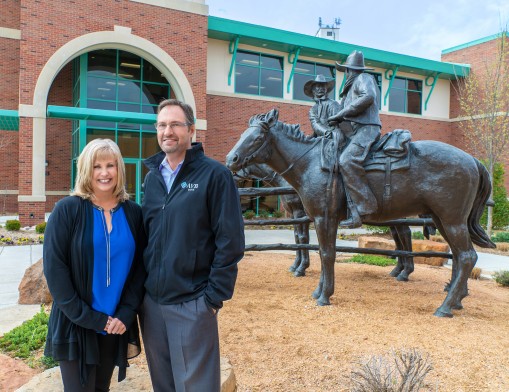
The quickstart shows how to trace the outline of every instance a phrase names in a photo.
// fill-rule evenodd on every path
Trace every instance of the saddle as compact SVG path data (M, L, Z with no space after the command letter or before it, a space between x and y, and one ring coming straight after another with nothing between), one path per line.
M365 171L380 171L385 172L383 199L383 204L382 208L388 208L391 196L391 172L398 170L406 170L410 167L411 155L411 133L407 130L397 129L386 134L373 144L363 164ZM322 142L321 155L321 168L325 171L332 172L335 164L337 151L335 146L331 139L324 138Z

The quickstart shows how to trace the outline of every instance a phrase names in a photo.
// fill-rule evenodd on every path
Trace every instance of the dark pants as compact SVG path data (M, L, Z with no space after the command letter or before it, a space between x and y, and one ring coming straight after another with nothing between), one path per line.
M140 318L143 340L151 379L154 392L203 392L220 392L220 360L217 315L206 304L203 296L191 301L173 305L159 305L146 294L141 311Z
M380 137L380 127L371 125L361 126L352 124L355 132L352 136L350 142L342 153L340 159L340 168L347 192L360 215L368 215L377 212L377 201L368 183L363 165L370 148Z
M112 375L115 365L115 355L118 353L119 335L104 335L98 334L98 339L100 358L100 365L87 365L89 372L86 386L81 386L78 360L68 361L59 361L65 392L72 392L76 391L83 392L105 392L109 391Z

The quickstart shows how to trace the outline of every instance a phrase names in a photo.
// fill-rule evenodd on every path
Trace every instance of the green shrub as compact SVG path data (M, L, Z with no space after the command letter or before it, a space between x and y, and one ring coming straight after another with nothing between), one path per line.
M495 205L493 208L493 229L503 229L509 225L509 202L507 199L507 192L504 183L504 168L502 164L496 164L494 168L493 179L493 198ZM481 225L486 228L487 222L487 209L486 207L484 213L481 218Z
M46 222L43 222L35 226L35 231L40 234L44 234L46 226Z
M254 211L252 210L248 210L244 212L243 217L248 220L253 219L255 216L256 215Z
M356 254L350 258L343 261L344 262L349 262L354 263L374 265L379 266L384 266L394 265L398 262L395 260L384 256L365 254Z
M258 216L263 219L265 219L269 217L269 212L266 210L259 210Z
M272 215L275 218L282 218L284 216L284 212L279 210L277 210L273 212Z
M507 287L509 286L509 271L498 271L500 272L495 272L493 276L496 282L501 285Z
M390 228L386 226L378 226L364 225L364 228L369 232L375 234L390 234Z
M499 233L495 233L491 238L493 242L509 242L509 232L497 232Z
M5 228L9 231L16 231L20 230L21 226L21 225L19 220L7 220L6 223Z
M424 234L420 231L419 231L412 232L412 236L411 234L412 239L424 240L425 239Z
M44 310L42 305L41 310L31 319L25 322L21 325L15 328L0 338L0 350L12 357L22 358L32 367L42 366L46 368L53 367L59 365L52 358L44 357L36 359L37 354L42 348L45 343L48 327L47 327L49 316Z

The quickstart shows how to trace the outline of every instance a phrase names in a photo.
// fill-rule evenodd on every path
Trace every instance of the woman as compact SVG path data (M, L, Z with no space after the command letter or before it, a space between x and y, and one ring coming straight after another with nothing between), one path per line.
M129 200L125 188L125 168L118 145L108 139L96 139L89 143L78 158L75 190L71 195L59 201L48 219L43 250L44 270L49 289L53 297L53 304L49 322L45 354L59 361L65 391L108 391L114 367L119 366L119 382L125 378L127 359L140 354L138 327L136 314L138 306L143 297L144 271L142 256L145 240L140 206Z

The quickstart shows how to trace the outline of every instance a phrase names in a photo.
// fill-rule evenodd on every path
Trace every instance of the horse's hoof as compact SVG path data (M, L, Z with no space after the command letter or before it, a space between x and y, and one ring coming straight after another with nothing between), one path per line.
M301 277L305 276L305 271L297 269L296 271L295 269L294 276L297 277Z
M398 276L398 272L393 270L394 271L392 271L388 274L392 277L396 277Z
M453 318L453 314L450 312L445 311L440 308L439 308L435 311L434 316L441 317Z
M321 291L322 290L319 290L318 288L314 290L312 294L312 296L314 299L318 299L320 297Z
M294 272L296 271L296 267L292 265L292 266L289 267L288 271L293 273Z
M327 299L318 299L317 301L317 305L320 306L326 306L330 305L330 301Z
M397 276L396 279L398 281L406 282L409 281L408 277L405 275L401 275L401 274Z

